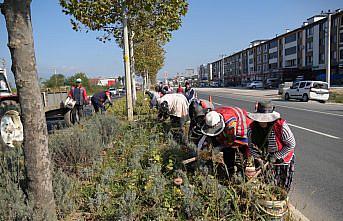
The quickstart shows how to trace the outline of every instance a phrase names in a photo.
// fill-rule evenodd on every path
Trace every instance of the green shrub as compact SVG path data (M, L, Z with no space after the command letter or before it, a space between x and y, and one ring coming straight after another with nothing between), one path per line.
M32 218L32 206L28 201L26 193L22 190L26 188L26 181L24 171L23 150L19 147L18 149L17 147L10 150L4 152L0 152L0 192L0 214L1 220L28 220Z

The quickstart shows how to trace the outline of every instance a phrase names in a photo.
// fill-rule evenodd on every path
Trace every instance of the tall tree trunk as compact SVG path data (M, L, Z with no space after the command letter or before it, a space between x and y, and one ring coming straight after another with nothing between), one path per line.
M134 45L133 43L134 33L135 32L131 31L129 36L130 40L129 45L130 43L130 57L131 73L132 81L131 79L132 87L132 95L133 105L135 106L137 98L136 89L135 71L135 67L134 52Z
M30 6L31 0L5 0L1 7L1 11L5 17L8 34L8 46L10 50L12 61L12 65L11 69L14 74L21 108L22 120L24 131L24 146L25 164L28 182L28 190L30 198L34 203L34 212L35 220L56 220L56 216L54 196L52 184L51 164L49 155L47 129L43 105L38 80L32 31Z
M146 80L147 78L146 82L147 80L147 86L149 90L151 86L151 83L149 77L149 73L147 70L146 75Z

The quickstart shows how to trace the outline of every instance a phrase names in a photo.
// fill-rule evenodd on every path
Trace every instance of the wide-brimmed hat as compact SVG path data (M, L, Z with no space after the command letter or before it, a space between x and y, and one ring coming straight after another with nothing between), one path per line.
M275 107L272 103L271 101L259 101L261 102L257 102L255 108L255 113L248 113L248 117L255 121L260 122L272 122L280 118L280 113L279 113L275 111Z
M205 124L201 129L202 133L209 136L216 136L220 134L224 129L225 127L225 123L222 115L214 111L211 111L207 113L205 117Z

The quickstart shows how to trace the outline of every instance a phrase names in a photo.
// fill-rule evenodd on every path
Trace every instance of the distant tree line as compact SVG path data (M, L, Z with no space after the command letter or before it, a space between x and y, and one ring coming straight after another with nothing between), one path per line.
M93 85L86 74L82 72L79 72L69 77L64 76L66 75L60 74L54 74L48 79L44 81L42 81L43 86L46 88L57 88L65 86L71 86L75 85L76 79L80 78L82 81L82 86L86 88L87 92L91 94L99 91L108 89L108 87L104 86L97 85L95 84ZM119 76L118 81L113 87L117 88L122 87L121 83L120 83L123 79L123 77Z

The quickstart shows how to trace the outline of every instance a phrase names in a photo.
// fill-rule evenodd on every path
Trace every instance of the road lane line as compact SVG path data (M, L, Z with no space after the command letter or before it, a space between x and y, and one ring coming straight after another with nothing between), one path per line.
M329 115L343 117L343 115L340 114L330 113L319 111L307 109L300 108L287 106L279 105L275 105L277 106L291 109L300 110L311 112L325 114L325 115Z
M222 104L216 102L212 102L213 104L221 106Z
M343 115L340 114L330 113L319 111L307 109L300 108L287 106L276 104L274 105L277 107L281 107L291 109L306 111L311 112L334 116L343 117ZM252 101L238 98L230 97L231 96L227 97L215 95L211 95L214 97L217 97L227 99L231 99L236 100L249 102L254 103L256 103L256 101Z
M336 139L340 139L342 138L338 137L332 135L317 131L303 127L289 123L287 123L289 126L304 130L314 133L325 136L331 138Z

